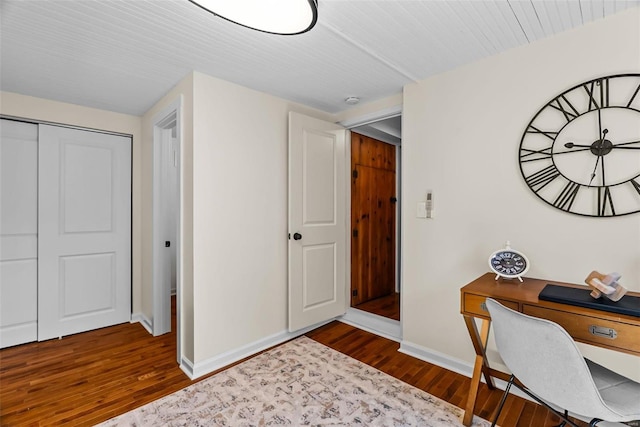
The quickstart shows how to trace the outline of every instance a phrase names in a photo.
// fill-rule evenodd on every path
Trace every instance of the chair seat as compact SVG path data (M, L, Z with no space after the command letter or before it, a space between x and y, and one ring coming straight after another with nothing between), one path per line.
M640 419L640 383L634 381L628 378L610 370L590 360L585 358L588 367L591 373L596 386L602 398L610 409L620 415L620 421L630 421Z

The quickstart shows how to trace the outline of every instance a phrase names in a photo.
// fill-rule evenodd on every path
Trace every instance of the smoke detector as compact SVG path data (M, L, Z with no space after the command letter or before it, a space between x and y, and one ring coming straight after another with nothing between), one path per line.
M350 96L345 99L344 102L349 105L354 105L358 104L360 100L358 97Z

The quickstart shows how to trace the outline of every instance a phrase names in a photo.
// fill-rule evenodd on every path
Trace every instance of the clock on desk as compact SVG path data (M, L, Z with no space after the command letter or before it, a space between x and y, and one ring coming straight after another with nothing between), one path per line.
M522 276L526 273L529 267L529 262L526 256L521 252L511 249L510 242L507 241L504 249L497 250L489 257L489 265L491 269L496 275L496 280L500 277L508 279L516 278L522 282Z

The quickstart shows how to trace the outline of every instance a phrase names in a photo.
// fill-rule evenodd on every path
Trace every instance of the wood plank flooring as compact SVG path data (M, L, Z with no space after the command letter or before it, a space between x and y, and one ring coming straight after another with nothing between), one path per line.
M334 322L305 334L310 338L363 362L459 407L465 407L470 378L453 372L398 352L399 344L339 322ZM557 426L561 420L543 407L514 395L509 395L497 424L503 427L542 427ZM502 390L491 390L483 383L480 388L474 413L488 420L492 419L494 410L497 406L502 395ZM586 427L587 423L578 423Z
M391 319L400 321L400 294L395 292L390 295L378 298L353 306L354 308Z
M33 426L60 425L87 426L103 421L178 390L192 383L178 367L175 354L175 332L154 338L138 323L120 325L49 341L28 344L0 350L0 425L5 426ZM399 344L338 322L333 322L306 334L313 339L362 361L460 407L464 406L469 382L468 378L397 352ZM503 427L534 427L551 426L558 423L545 409L512 395L508 400L500 422ZM484 387L480 390L476 413L485 418L489 418L502 393Z

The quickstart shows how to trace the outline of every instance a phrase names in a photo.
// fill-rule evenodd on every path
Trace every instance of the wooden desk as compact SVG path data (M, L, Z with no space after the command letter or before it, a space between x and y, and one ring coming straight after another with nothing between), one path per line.
M485 353L490 326L490 317L485 305L485 298L490 297L508 307L532 316L548 319L561 325L577 341L622 352L640 356L640 318L597 310L546 301L537 299L540 292L547 284L586 288L586 285L579 285L527 278L521 283L516 280L495 280L495 274L487 273L461 288L461 312L469 332L476 354L472 379L462 424L468 427L471 423L481 377L485 377L486 382L490 389L494 389L493 377L508 381L509 375L490 367ZM480 331L477 327L475 317L482 320ZM628 292L628 295L640 296L638 292ZM616 334L606 335L609 330L615 330ZM592 326L597 326L596 334L592 333Z

